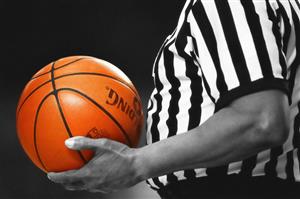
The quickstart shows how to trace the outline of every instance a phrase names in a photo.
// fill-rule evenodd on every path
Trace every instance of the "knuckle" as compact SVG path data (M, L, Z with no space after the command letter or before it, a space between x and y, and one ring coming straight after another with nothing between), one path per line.
M96 139L95 144L97 147L102 149L107 147L109 145L108 142L109 142L108 139L104 138L102 138L97 140Z
M108 139L106 138L102 138L98 140L99 144L103 145L107 145L108 141Z
M93 147L94 145L94 140L90 138L84 138L86 139L82 140L82 142L83 140L82 145L88 147Z
M79 143L82 145L86 144L87 141L85 139L81 139L80 138Z

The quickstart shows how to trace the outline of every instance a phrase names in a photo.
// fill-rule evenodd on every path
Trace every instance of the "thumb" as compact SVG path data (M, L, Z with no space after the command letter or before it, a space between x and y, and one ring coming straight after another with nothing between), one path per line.
M78 150L89 149L96 150L97 146L97 141L94 139L93 139L86 137L81 136L78 136L70 138L66 140L65 141L65 145L69 148L74 150Z

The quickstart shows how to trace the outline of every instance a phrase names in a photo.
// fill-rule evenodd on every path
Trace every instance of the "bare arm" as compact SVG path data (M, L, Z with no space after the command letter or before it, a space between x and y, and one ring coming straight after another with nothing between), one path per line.
M222 109L200 126L188 132L144 147L139 149L133 149L123 144L113 141L105 139L93 139L82 137L75 137L70 139L65 143L68 147L75 150L90 149L95 150L95 157L83 167L81 169L58 173L49 173L48 176L52 181L63 184L67 190L84 190L104 192L110 192L131 186L141 181L149 178L166 174L178 170L200 167L208 167L219 166L231 162L243 159L265 149L281 144L286 140L288 132L288 104L286 95L279 91L268 90L245 96L236 100L229 106Z
M188 132L144 147L138 150L137 160L140 161L140 167L145 169L142 173L143 179L162 175L173 171L192 168L209 167L219 166L228 163L244 159L261 151L281 144L286 140L288 133L288 103L286 95L279 91L269 90L245 96L236 100L229 106L222 109L209 119L202 125Z

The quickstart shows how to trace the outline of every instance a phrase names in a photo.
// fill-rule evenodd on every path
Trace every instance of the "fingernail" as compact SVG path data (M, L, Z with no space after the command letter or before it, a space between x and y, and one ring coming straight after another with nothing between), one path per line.
M68 148L72 148L73 147L75 143L74 139L67 139L66 141L65 139L65 144Z

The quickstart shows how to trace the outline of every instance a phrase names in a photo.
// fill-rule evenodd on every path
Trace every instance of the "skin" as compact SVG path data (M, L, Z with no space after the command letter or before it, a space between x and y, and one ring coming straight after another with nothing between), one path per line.
M79 170L74 170L58 173L49 173L47 177L54 182L62 184L67 190L87 190L93 192L101 192L105 193L112 192L129 187L149 178L166 174L178 170L194 168L220 166L232 162L244 159L261 151L284 143L287 138L289 130L288 125L288 112L289 108L287 96L280 91L274 90L268 90L244 96L235 100L228 106L220 110L200 126L183 134L178 135L137 149L130 148L125 145L111 140L103 139L91 139L83 137L75 137L66 141L66 146L74 150L91 149L95 151L96 155L91 161Z

